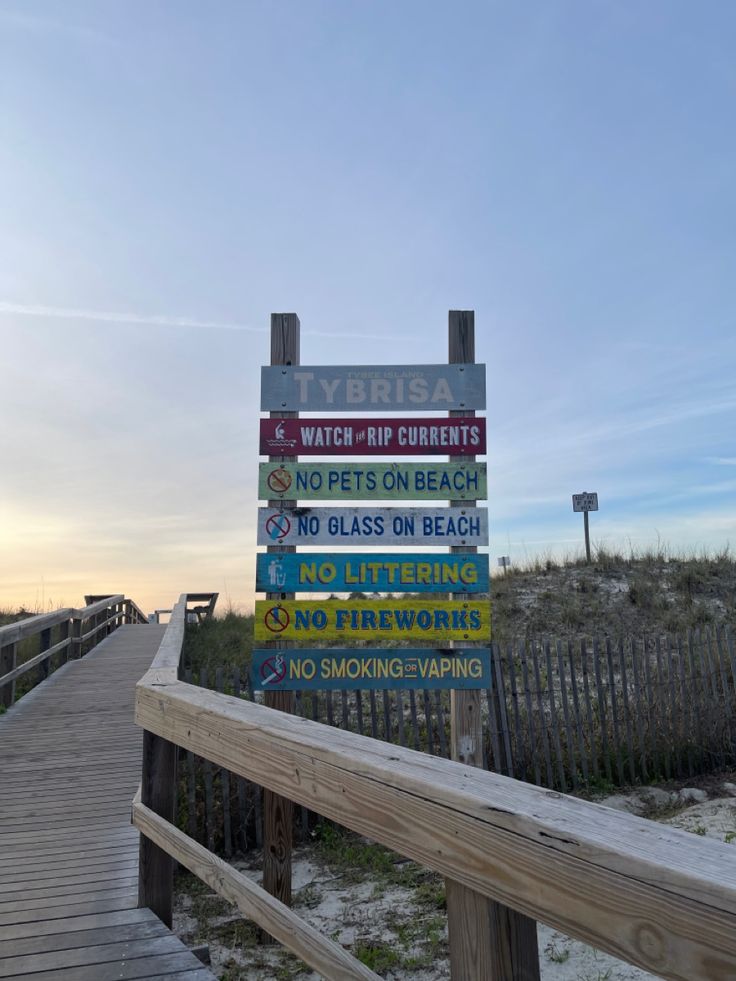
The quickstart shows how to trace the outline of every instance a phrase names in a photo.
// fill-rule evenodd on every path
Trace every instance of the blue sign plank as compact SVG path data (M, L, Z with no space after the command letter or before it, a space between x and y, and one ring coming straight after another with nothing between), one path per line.
M374 554L358 553L336 554L330 553L262 554L257 555L256 590L263 592L411 592L484 593L489 591L489 556L467 553L378 553Z
M285 650L254 649L252 653L251 682L253 690L352 690L375 689L487 689L491 686L490 653L489 648L423 649L337 649L301 648Z

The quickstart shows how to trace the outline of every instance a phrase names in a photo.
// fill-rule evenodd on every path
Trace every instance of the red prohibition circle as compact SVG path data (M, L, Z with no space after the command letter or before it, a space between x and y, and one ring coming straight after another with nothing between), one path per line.
M283 468L279 468L269 473L267 480L268 487L275 493L284 493L290 488L292 481L292 475Z
M264 616L264 622L267 629L271 632L276 633L280 633L286 629L290 621L289 613L282 606L275 606L267 610Z
M260 673L262 681L268 679L270 684L282 682L286 674L286 659L282 656L269 658L261 664Z
M291 529L291 522L286 514L280 512L271 515L267 520L265 527L266 533L273 541L283 541L288 535Z

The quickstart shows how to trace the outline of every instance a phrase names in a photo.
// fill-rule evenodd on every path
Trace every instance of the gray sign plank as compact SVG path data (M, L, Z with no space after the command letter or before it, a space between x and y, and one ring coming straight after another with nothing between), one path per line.
M486 408L485 364L446 364L442 365L354 366L264 366L261 370L261 411L351 412L482 410Z

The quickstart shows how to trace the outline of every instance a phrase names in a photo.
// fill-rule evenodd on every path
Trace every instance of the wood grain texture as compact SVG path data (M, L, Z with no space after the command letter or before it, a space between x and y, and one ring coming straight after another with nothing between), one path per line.
M539 977L536 926L534 921L502 906L493 900L478 894L454 881L447 880L446 885L452 981L469 981L479 976L493 981L536 981ZM483 738L480 691L453 690L451 694L451 754L454 761L483 768ZM474 311L449 311L448 326L448 363L471 364L475 362ZM493 713L498 720L502 717L501 688L492 682L490 697ZM518 961L519 946L510 942L512 936L523 936L522 946L530 951L529 960ZM487 637L479 638L484 644L491 641L490 619ZM529 964L536 965L536 973L526 971ZM507 766L511 768L510 750L507 749ZM449 501L451 507L463 502ZM500 929L498 924L505 924L509 929Z
M7 708L14 704L15 698L15 682L7 677L15 672L17 661L17 642L7 642L0 649L0 705Z
M149 910L137 909L138 833L130 825L130 802L140 777L142 735L132 720L136 682L148 668L165 632L163 625L124 625L106 638L81 660L70 660L0 717L0 744L2 748L0 810L0 978L95 979L122 977L136 963L138 978L201 971L203 967ZM71 617L62 623L82 623Z
M141 799L144 804L166 820L172 822L175 816L176 788L176 763L177 749L173 744L147 731L143 735L143 759L141 789ZM173 882L173 865L170 856L147 838L143 837L140 842L138 896L140 906L150 908L167 927L172 928Z
M278 796L264 789L262 807L263 819L263 884L266 891L286 906L290 906L292 899L292 871L293 803L289 798ZM300 322L296 313L272 313L270 327L270 366L298 366L300 362ZM265 706L289 713L294 712L294 692L265 692L264 697ZM290 513L297 505L296 499L268 500L269 505ZM295 553L295 546L272 544L267 547L267 553ZM298 411L272 412L268 416L273 419L298 419ZM267 599L293 600L295 594L287 592L267 593ZM269 456L269 463L297 462L297 457L281 456ZM291 646L289 641L269 638L269 646L280 648ZM263 933L262 938L266 942L270 937Z
M613 810L520 783L509 778L371 740L216 693L202 691L181 682L149 692L144 682L137 691L136 720L144 727L185 748L378 841L473 890L665 978L683 981L726 981L736 973L736 861L731 847Z
M133 821L143 835L148 836L221 896L238 907L242 914L255 922L329 981L376 981L378 976L350 955L338 944L326 938L244 874L238 871L140 803L133 803Z

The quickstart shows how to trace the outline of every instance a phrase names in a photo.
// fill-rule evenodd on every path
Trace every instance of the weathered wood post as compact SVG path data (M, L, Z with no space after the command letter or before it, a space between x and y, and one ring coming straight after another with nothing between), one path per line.
M60 642L69 639L70 633L70 620L66 618L60 625L60 636L59 638ZM69 660L71 656L72 646L71 641L65 650L64 657L65 661Z
M536 922L451 880L446 880L451 976L454 981L539 981L539 963ZM481 690L451 690L451 754L453 760L475 767L483 767L483 737L481 711ZM475 363L474 327L474 311L449 311L449 363ZM450 412L450 416L475 415L467 410ZM476 502L461 501L450 503L458 506L473 506ZM477 551L477 548L452 547L451 551Z
M82 619L75 615L71 621L71 639L70 656L74 659L78 659L81 657L82 649L81 635L82 629Z
M17 667L17 644L14 642L0 647L0 678L13 670ZM0 688L0 705L7 708L13 705L15 700L15 679Z
M293 802L268 790L263 791L263 888L286 905L291 905L292 892L291 867L293 813ZM271 314L271 365L300 365L300 323L296 313ZM264 704L268 707L293 714L295 700L294 691L265 691ZM268 500L268 507L291 509L296 507L296 500ZM270 545L266 551L281 553L296 552L295 546ZM293 593L268 593L265 598L279 600L295 598ZM295 418L299 414L295 412L270 412L270 418ZM296 457L269 457L269 462L293 462ZM290 642L274 641L268 645L277 648L290 647Z
M51 645L51 628L47 628L41 631L39 653L48 650ZM48 677L50 669L49 659L47 658L40 662L38 666L38 682L40 683Z
M176 779L177 747L172 743L144 729L143 740L141 802L170 823L175 823ZM167 927L172 927L173 883L174 862L172 858L144 835L140 837L138 906L150 908Z

